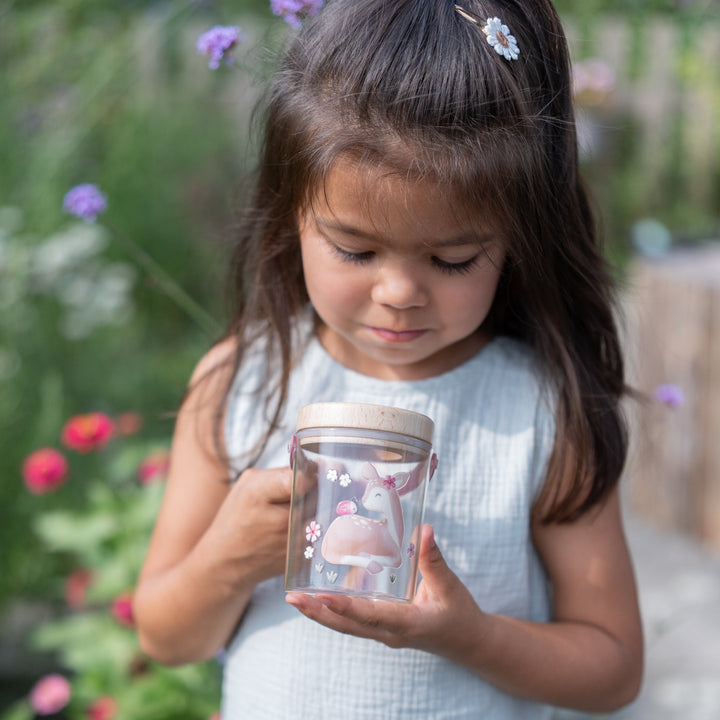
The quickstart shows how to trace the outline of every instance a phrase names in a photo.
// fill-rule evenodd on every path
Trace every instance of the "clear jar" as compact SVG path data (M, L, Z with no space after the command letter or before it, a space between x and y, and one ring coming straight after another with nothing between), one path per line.
M297 430L290 443L293 489L285 580L285 591L337 593L410 602L413 598L417 580L417 555L427 484L436 464L436 457L432 452L433 421L424 415L392 407L351 403L318 403L302 407L298 415Z

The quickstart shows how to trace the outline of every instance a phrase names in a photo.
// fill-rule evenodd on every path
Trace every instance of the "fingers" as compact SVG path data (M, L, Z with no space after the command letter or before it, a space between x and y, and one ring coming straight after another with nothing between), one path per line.
M286 601L310 619L336 631L382 642L392 647L400 647L406 645L408 630L414 620L408 615L413 613L410 605L386 601L374 601L339 595L327 595L319 594L314 597L300 593L287 593Z
M272 469L249 469L242 473L237 482L238 492L244 493L249 492L253 493L264 502L270 504L285 504L290 502L292 487L292 471L288 468L274 468Z

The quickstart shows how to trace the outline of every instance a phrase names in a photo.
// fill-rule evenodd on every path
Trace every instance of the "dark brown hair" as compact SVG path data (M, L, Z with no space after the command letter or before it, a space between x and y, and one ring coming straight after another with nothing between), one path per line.
M499 16L515 36L521 53L516 62L503 59L488 43L481 28L456 11L454 0L328 0L326 7L298 34L283 56L263 104L264 135L254 193L236 242L231 282L234 305L228 335L242 338L234 360L236 369L249 342L262 335L280 363L268 418L268 434L274 429L284 402L293 355L292 326L308 301L304 284L296 219L339 157L352 156L404 174L430 179L450 189L461 207L482 208L508 244L508 254L489 319L495 332L521 339L534 348L557 397L557 435L539 511L546 522L572 521L604 498L620 477L627 451L626 430L619 403L625 390L621 352L612 309L613 289L609 271L597 239L592 213L579 175L568 53L559 18L549 0L462 0L462 8L482 18Z

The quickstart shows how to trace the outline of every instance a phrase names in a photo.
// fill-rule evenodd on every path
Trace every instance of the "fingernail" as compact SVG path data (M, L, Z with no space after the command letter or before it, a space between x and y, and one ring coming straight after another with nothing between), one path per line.
M436 546L435 538L434 534L434 530L431 526L430 529L428 539L429 548L433 550Z

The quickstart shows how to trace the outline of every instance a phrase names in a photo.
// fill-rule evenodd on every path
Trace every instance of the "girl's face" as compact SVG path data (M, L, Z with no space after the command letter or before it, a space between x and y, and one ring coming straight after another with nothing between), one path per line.
M488 231L481 218L457 213L437 185L424 181L408 181L376 171L360 170L349 161L339 161L311 206L298 217L304 275L309 297L322 323L319 334L323 346L339 363L366 375L387 379L421 379L444 373L473 356L489 339L481 327L492 305L505 254L502 242Z

